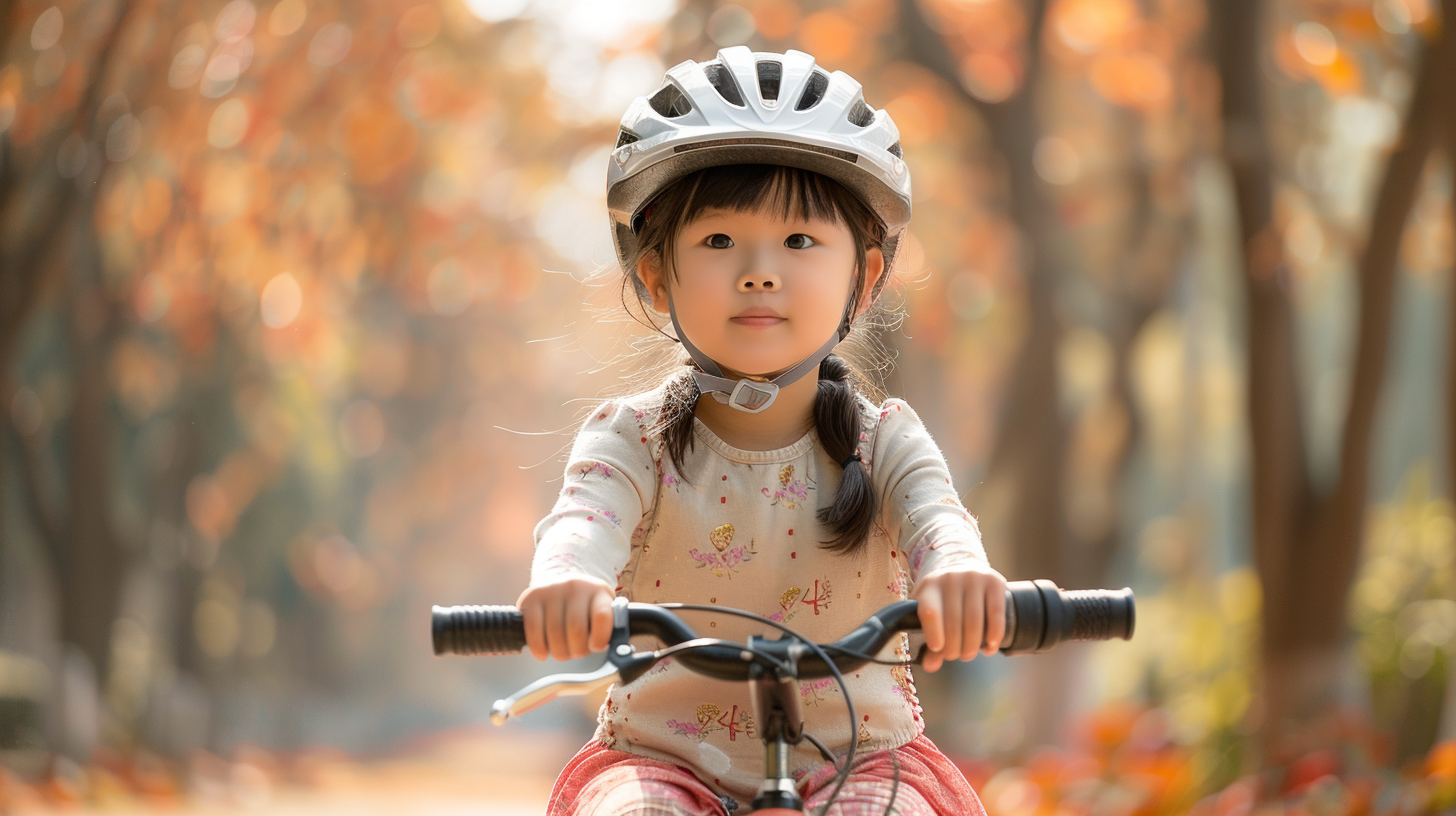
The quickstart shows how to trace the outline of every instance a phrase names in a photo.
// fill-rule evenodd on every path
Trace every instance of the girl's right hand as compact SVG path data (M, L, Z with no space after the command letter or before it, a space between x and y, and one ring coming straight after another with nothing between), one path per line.
M552 583L527 587L515 604L522 613L528 649L537 660L544 660L549 655L559 661L583 657L606 649L611 635L613 591L601 580L583 577L565 579Z

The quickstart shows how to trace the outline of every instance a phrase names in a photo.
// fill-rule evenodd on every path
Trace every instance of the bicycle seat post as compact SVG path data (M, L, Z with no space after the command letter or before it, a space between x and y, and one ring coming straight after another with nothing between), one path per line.
M765 748L765 778L752 804L753 812L771 816L778 814L801 814L803 805L790 771L790 748L802 741L803 736L797 668L797 650L791 648L785 671L776 671L755 663L750 669L748 682L751 702ZM756 638L750 637L750 647Z

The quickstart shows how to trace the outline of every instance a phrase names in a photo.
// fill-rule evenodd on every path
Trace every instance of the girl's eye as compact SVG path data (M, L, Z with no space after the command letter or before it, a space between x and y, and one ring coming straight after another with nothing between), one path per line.
M731 238L725 234L719 233L710 236L706 239L706 243L712 248L721 249L731 248L734 244Z
M806 249L816 244L814 240L805 234L794 234L785 239L785 246L792 249Z

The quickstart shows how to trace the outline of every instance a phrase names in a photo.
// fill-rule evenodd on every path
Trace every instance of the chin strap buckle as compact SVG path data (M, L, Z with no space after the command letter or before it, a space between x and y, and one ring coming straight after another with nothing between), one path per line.
M752 414L761 413L773 404L779 392L779 385L773 382L764 382L746 379L735 380L714 376L701 371L692 372L702 394L709 394L720 403L729 405L735 409Z
M771 406L775 400L779 390L778 386L772 383L763 383L745 379L738 380L727 400L728 404L737 409L749 413L759 413Z

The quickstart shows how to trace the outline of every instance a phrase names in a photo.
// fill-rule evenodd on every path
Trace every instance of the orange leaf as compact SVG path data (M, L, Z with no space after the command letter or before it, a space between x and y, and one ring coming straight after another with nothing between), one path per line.
M354 171L359 181L367 185L379 184L414 155L418 136L412 125L403 119L388 100L377 98L366 98L350 106L345 114L346 151L353 164Z
M812 15L803 21L800 31L800 38L806 50L815 55L816 61L824 63L834 63L849 57L860 45L859 31L853 23L838 11L827 10Z
M1456 778L1456 741L1446 741L1437 744L1431 749L1426 758L1425 768L1428 776L1434 778Z
M1080 53L1093 53L1106 47L1121 36L1138 22L1139 14L1131 0L1064 0L1056 5L1050 21L1052 32L1067 46Z
M131 224L138 238L148 237L155 233L167 219L170 213L173 196L172 187L166 182L154 176L145 180L135 194L130 215Z
M1343 49L1336 53L1334 60L1327 65L1319 66L1312 65L1307 69L1308 73L1322 85L1332 95L1350 94L1360 90L1362 82L1362 74L1359 67Z
M944 102L934 92L922 87L910 91L890 101L884 107L899 128L904 144L917 145L936 138L944 131L948 117Z
M1107 99L1115 104L1143 109L1151 109L1163 105L1171 96L1172 82L1166 67L1149 54L1142 53L1112 54L1099 56L1092 64L1089 78L1094 89Z
M760 34L771 40L782 39L792 34L799 22L800 14L798 5L788 0L781 2L764 2L753 10L755 26Z

